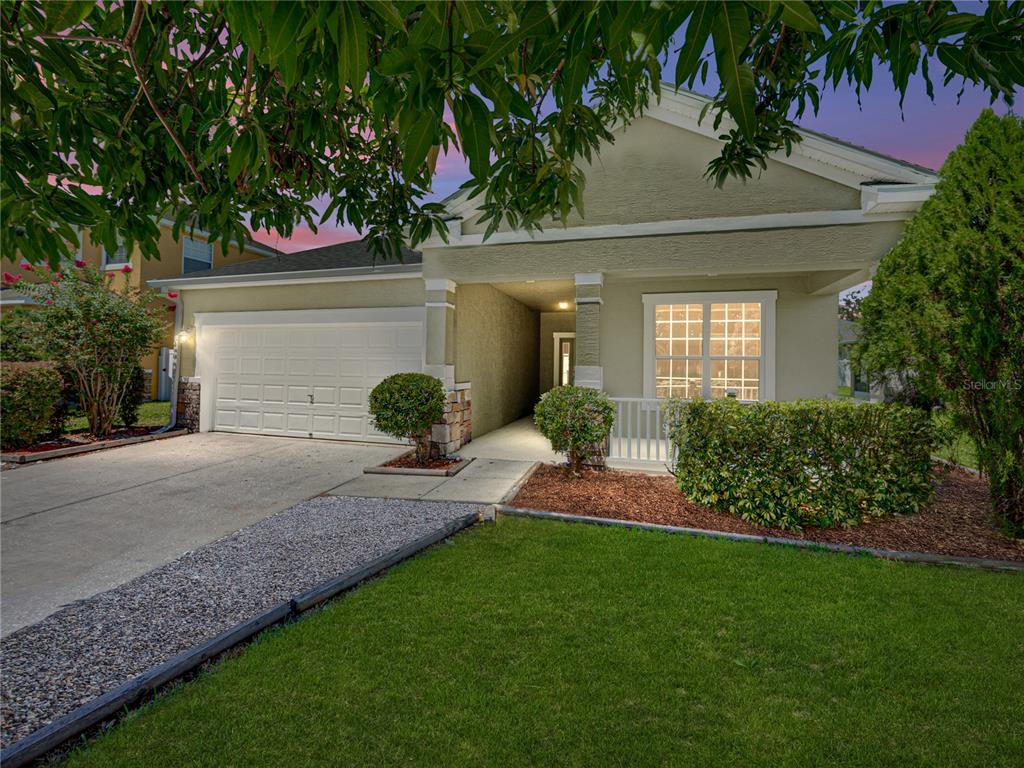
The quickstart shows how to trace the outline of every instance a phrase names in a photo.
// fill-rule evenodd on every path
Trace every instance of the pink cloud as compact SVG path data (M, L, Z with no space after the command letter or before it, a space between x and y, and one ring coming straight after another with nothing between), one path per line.
M281 237L276 231L256 230L252 232L253 240L288 253L310 249L360 239L360 234L353 229L327 223L318 227L318 232L314 233L308 225L299 225L295 227L291 236L287 238Z

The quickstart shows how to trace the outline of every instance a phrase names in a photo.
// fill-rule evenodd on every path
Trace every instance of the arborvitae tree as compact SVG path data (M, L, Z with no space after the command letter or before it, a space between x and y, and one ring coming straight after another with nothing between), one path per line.
M1015 535L1024 535L1024 118L1012 115L1001 117L986 109L942 168L936 193L910 221L904 239L881 261L871 292L862 305L861 359L875 372L908 371L919 389L941 397L977 445L980 467L988 477L995 509Z

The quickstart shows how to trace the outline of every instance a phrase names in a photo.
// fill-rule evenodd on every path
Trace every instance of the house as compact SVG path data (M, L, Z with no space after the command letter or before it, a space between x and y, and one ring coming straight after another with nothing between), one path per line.
M587 170L586 217L551 223L538 233L501 229L485 241L476 202L464 193L448 199L448 242L432 238L398 264L376 264L363 243L350 243L150 282L158 288L181 292L183 396L198 429L364 440L381 439L367 417L367 392L384 376L400 370L423 370L440 378L450 393L450 411L434 431L434 440L449 449L530 413L539 393L564 382L601 388L620 401L620 425L642 437L662 397L733 396L748 400L815 398L836 393L838 292L865 280L902 233L905 221L934 190L934 172L808 131L790 156L778 155L760 177L717 190L702 177L707 163L719 152L718 131L697 119L707 100L691 93L668 92L639 119L621 128Z
M233 242L225 255L221 243L207 243L207 232L196 229L189 234L183 230L180 240L176 242L172 233L173 222L163 219L160 223L159 259L144 259L137 246L129 255L122 244L112 255L102 245L91 243L86 229L81 237L76 258L114 274L114 285L121 285L126 281L136 286L141 286L152 280L209 269L214 266L233 264L278 255L278 250L253 242L248 243L241 249ZM168 350L173 347L173 324L169 323L159 348L139 361L150 380L149 398L167 400L170 394L169 378L159 372L166 369ZM5 311L35 303L12 289L3 289L0 293L0 310ZM19 273L20 261L4 258L2 262L2 270L14 273Z

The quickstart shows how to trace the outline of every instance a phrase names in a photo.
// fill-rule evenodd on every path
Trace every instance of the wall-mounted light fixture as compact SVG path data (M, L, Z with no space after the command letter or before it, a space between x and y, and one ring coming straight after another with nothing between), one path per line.
M569 302L565 301L562 301L558 303L558 308L561 310L567 310L569 307Z
M176 343L180 345L188 342L192 340L194 336L194 328L192 327L182 329L176 333L175 338Z

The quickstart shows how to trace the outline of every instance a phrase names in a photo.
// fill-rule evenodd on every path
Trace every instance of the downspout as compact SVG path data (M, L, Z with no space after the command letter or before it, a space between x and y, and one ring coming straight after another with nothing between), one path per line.
M166 425L155 431L155 434L163 433L175 428L177 419L178 388L180 365L180 349L179 334L181 329L182 313L182 302L180 294L175 304L174 333L174 340L171 383L169 420Z

